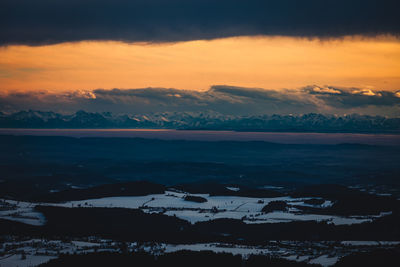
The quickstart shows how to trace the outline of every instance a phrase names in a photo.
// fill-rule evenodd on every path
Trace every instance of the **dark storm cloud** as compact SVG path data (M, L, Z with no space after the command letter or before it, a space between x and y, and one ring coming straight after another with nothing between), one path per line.
M32 109L37 110L61 112L67 113L82 110L93 112L99 112L108 111L116 113L144 114L154 112L216 112L224 114L241 115L274 114L301 114L313 112L318 113L331 113L342 114L357 113L375 115L400 116L400 92L377 91L369 89L310 86L295 90L269 90L228 86L214 86L206 91L196 91L159 88L131 89L117 89L109 90L99 89L91 91L77 91L61 94L53 94L44 92L16 93L0 96L0 103L1 111L7 112Z
M390 34L398 36L400 31L399 13L400 2L395 0L217 0L104 0L3 0L0 3L0 45L25 44L33 45L88 40L117 40L129 42L143 41L148 42L171 42L187 40L208 39L233 36L254 35L278 35L308 37L338 37L346 35L365 35Z

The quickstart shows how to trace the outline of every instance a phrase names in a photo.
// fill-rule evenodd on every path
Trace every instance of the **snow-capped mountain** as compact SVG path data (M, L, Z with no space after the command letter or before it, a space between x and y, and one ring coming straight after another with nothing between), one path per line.
M52 112L46 112L29 110L10 114L0 113L0 127L3 128L151 128L174 129L232 130L243 131L290 131L335 132L369 132L373 133L382 132L388 132L395 133L400 132L400 118L388 118L380 116L373 116L353 114L341 116L320 114L312 113L300 115L259 115L243 116L225 115L215 112L171 112L140 114L113 114L109 112L99 113L91 113L84 111L79 111L75 113L66 115Z

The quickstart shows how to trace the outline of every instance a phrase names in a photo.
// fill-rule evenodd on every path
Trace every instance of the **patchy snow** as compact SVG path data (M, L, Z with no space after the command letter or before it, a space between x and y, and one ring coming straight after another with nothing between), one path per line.
M283 247L279 247L277 242L276 245L269 244L269 246L252 246L238 245L215 243L188 244L182 245L162 244L162 248L166 254L167 253L185 250L196 251L212 251L218 253L231 253L234 255L241 255L244 259L251 255L271 255L290 260L300 262L305 262L317 264L321 264L323 266L330 266L335 264L339 258L338 256L332 256L323 254L315 256L313 251L309 251L309 254L303 255L299 254L298 249L302 247L303 244L289 243L288 243Z
M174 216L193 223L223 218L238 219L250 224L257 223L275 223L297 221L326 221L329 223L337 225L345 225L369 222L378 216L368 216L346 217L331 215L303 214L297 208L290 208L288 212L277 211L265 214L261 212L263 207L272 201L286 201L289 205L308 206L315 206L303 203L304 201L311 198L295 198L287 197L265 198L258 198L234 196L211 196L208 194L190 194L205 198L208 202L200 203L186 201L182 198L187 194L183 192L178 192L166 191L165 194L155 194L146 196L118 197L112 197L69 202L57 205L67 207L107 207L130 208L135 209L140 208L147 213L161 212L169 216ZM316 206L323 208L330 207L334 203L327 200L321 205ZM382 213L380 216L388 215Z
M373 220L369 218L352 218L329 215L304 214L299 214L279 211L269 213L260 215L253 218L243 220L247 223L276 223L280 222L301 221L319 221L317 222L326 221L331 224L340 225L353 224L371 221Z
M72 244L77 247L97 247L101 245L99 243L95 243L82 241L71 241Z
M238 191L241 189L237 187L226 187L226 189L237 192Z
M26 240L12 240L1 244L2 249L0 251L4 256L0 258L0 267L9 266L9 267L24 266L35 266L46 262L52 259L57 258L60 253L66 253L70 254L77 253L77 254L94 252L99 248L107 249L109 251L118 252L114 247L104 247L111 243L109 240L104 240L103 243L99 243L89 242L85 240L79 240L67 242L59 240L35 239L30 239ZM24 260L22 254L26 255Z
M322 255L309 261L309 263L314 264L319 264L323 266L330 266L334 265L338 261L339 257L335 256L331 257L328 255Z
M163 247L166 253L174 252L179 251L185 250L196 251L212 251L218 253L231 253L234 255L241 255L244 257L254 254L269 254L271 251L266 248L261 248L251 247L236 245L227 244L213 243L202 243L200 244L190 244L180 245L164 244Z
M400 245L400 241L342 241L341 244L347 246L393 246Z
M358 246L367 244L369 246L362 249L366 251L371 251L383 245L387 246L386 248L397 246L400 242L396 241L345 241L341 242L331 241L296 241L283 240L279 241L271 241L267 242L263 245L255 246L235 244L219 243L177 244L154 243L154 242L141 243L134 242L126 244L130 252L141 251L146 251L155 255L185 250L196 251L212 251L218 253L231 253L235 255L240 255L244 258L254 255L268 255L295 261L320 264L323 266L329 266L334 265L339 258L356 252L360 249ZM105 251L114 252L120 252L120 243L115 241L93 237L70 241L39 239L18 240L8 236L9 241L2 243L0 250L3 255L0 259L0 266L14 267L19 266L35 266L57 257L62 253L80 254ZM22 260L22 253L26 255L26 259ZM7 254L4 255L5 248L7 248Z
M0 218L24 223L37 226L44 225L46 220L43 214L34 210L35 204L27 202L0 199Z
M292 202L291 204L296 205L311 207L327 208L332 206L335 203L329 200L325 200L324 203L320 204L321 205L315 204L310 204L306 203L303 201ZM321 198L317 198L315 199L319 199Z
M82 189L85 187L81 187L72 185L69 187L72 189Z
M167 191L163 194L155 194L144 196L132 196L112 197L74 201L63 203L42 203L40 204L65 207L97 207L120 208L141 209L147 213L162 213L169 216L174 216L193 223L224 218L241 220L245 223L251 224L262 223L275 223L297 221L325 221L330 224L341 225L357 224L365 222L370 222L375 218L385 216L391 214L391 212L383 213L377 216L352 216L344 217L332 215L304 214L293 206L312 206L322 208L330 207L334 203L327 200L321 205L310 205L303 202L312 198L292 198L287 196L283 197L267 198L259 198L235 196L211 196L208 194L190 194L207 199L207 202L200 203L189 201L185 201L184 198L187 194L183 192ZM42 214L33 209L38 204L8 200L0 200L0 205L3 205L0 211L0 218L17 221L34 225L43 225L46 221ZM272 201L284 201L291 206L287 212L277 211L267 213L261 213L262 208Z
M145 196L119 197L112 197L69 202L62 204L54 204L66 207L88 206L95 207L109 207L132 208L146 207L147 208L161 208L186 209L193 209L210 210L215 207L219 210L227 210L241 212L260 212L263 207L270 202L280 200L290 202L297 200L289 197L265 198L256 198L232 196L211 196L208 194L191 194L191 195L205 198L208 202L201 203L186 201L183 199L186 193L181 193L168 191L163 194L157 194ZM260 199L263 203L259 202Z
M15 266L22 267L28 267L40 265L40 264L48 262L49 260L57 258L58 257L53 256L35 255L26 255L26 259L22 259L21 255L16 254L14 255L9 255L2 258L0 258L0 266L3 267L17 267Z

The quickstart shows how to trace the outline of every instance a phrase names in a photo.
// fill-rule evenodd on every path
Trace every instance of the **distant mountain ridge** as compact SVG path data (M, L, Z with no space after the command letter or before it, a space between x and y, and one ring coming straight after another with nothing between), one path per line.
M92 113L84 111L79 111L72 114L62 114L53 112L29 110L8 114L0 113L0 128L62 128L66 129L79 128L87 129L94 128L162 129L199 130L219 130L252 131L323 132L344 132L367 133L400 133L400 118L388 118L380 116L374 116L354 114L341 116L312 113L300 115L253 115L245 116L225 115L215 112L170 112L143 114L113 114L109 112L97 113Z

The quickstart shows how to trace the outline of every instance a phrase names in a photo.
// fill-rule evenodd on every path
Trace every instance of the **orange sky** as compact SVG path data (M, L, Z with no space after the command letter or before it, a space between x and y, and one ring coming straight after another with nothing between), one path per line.
M215 84L224 84L247 87L256 87L273 89L286 88L296 88L311 84L391 90L400 90L400 41L393 38L376 38L372 39L350 38L326 41L279 37L241 37L221 39L210 41L197 41L161 44L131 44L116 42L85 42L33 47L23 46L12 46L0 48L0 88L1 92L33 90L63 91L80 89L113 88L170 87L184 89L204 90Z

